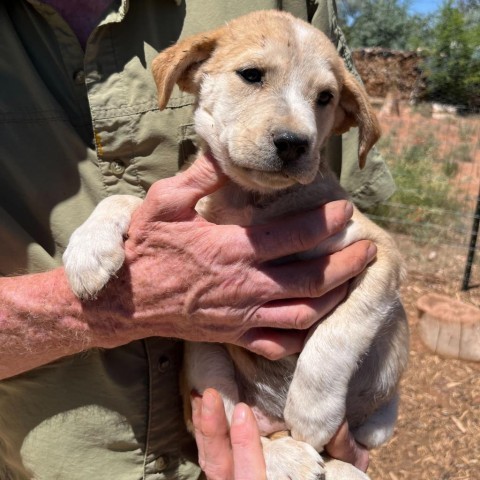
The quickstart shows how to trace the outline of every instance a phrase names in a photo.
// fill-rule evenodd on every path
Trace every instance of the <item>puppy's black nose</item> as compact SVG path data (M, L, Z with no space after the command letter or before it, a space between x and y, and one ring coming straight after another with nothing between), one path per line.
M278 156L284 163L292 162L297 160L308 151L309 145L308 137L286 131L274 135L273 142L276 148Z

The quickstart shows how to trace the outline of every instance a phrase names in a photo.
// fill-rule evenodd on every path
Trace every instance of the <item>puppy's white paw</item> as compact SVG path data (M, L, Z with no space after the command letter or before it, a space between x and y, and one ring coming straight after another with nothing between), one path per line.
M120 268L124 261L124 236L128 230L132 213L142 200L135 197L122 195L109 197L101 202L84 224L79 227L72 235L68 246L63 256L63 260L66 274L73 292L78 297L82 299L94 298Z
M369 476L352 465L335 459L327 459L325 462L326 476L326 480L370 480Z
M110 279L120 268L124 261L123 235L115 230L87 222L75 231L63 256L65 271L74 295L82 299L94 298Z
M285 437L273 440L265 440L263 449L267 468L267 480L325 480L325 472L324 463L322 457L317 453L313 447L303 442L297 441L290 437Z

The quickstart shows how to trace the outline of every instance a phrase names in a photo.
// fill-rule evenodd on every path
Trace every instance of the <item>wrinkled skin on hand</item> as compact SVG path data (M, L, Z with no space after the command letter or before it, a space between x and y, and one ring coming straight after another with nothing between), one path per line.
M272 260L313 248L325 239L343 229L353 213L351 204L343 200L329 203L318 209L259 226L214 225L196 214L195 207L199 199L220 188L226 179L209 157L200 157L188 170L174 177L157 182L151 187L145 200L134 213L125 243L126 258L123 268L105 290L116 289L124 316L115 326L118 337L123 331L129 340L155 335L169 336L186 340L225 342L241 346L273 360L300 351L308 328L317 322L345 297L348 280L359 274L375 254L375 246L367 241L358 242L341 251L318 259L273 265Z

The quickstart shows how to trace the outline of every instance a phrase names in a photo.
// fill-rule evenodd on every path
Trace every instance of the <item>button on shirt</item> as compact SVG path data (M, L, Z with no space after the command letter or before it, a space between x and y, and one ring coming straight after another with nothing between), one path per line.
M158 369L160 373L164 373L168 371L171 366L171 362L169 358L167 356L163 355L159 357L158 364Z
M143 197L153 181L173 175L187 160L196 141L192 126L193 97L175 90L166 110L159 112L150 65L157 52L174 43L179 38L224 24L229 19L256 9L277 8L279 4L320 27L338 42L339 49L349 58L336 24L331 0L317 2L293 0L198 1L157 0L113 1L83 50L69 27L51 7L36 0L6 0L0 3L0 243L0 275L45 271L58 266L71 234L88 216L101 199L112 194L131 194ZM141 480L194 479L199 477L194 441L184 426L178 379L183 347L180 341L152 338L108 350L93 350L61 360L0 382L0 480ZM336 171L357 200L388 197L392 189L391 179L382 162L374 159L362 173L357 171L354 133L351 141L334 139L327 149Z

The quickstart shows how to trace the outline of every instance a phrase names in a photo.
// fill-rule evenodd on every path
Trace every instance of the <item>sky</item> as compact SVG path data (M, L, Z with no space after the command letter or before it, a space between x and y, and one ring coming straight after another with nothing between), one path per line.
M410 11L413 13L425 14L430 13L436 10L440 7L444 0L411 0Z

